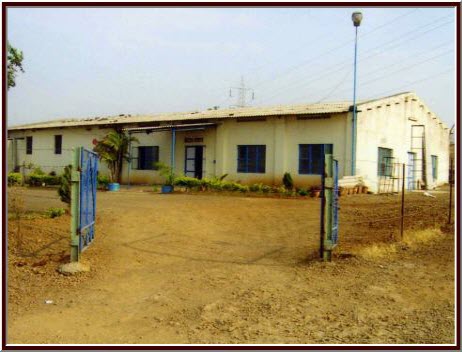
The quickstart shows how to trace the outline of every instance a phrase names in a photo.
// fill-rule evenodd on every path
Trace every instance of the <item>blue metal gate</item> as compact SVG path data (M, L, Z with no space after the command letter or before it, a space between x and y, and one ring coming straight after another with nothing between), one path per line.
M90 150L84 148L80 148L80 158L79 163L80 175L79 198L79 223L78 227L79 239L79 252L83 251L94 239L95 228L96 206L97 177L98 169L98 154Z
M339 209L339 203L338 198L339 198L338 175L338 161L334 159L333 162L333 191L332 208L333 212L332 221L332 240L333 244L337 244L338 242L338 229L339 219L338 215Z

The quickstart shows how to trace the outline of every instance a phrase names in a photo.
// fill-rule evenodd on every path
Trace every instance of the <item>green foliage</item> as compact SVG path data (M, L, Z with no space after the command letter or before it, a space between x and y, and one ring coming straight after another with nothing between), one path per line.
M291 191L294 187L294 183L290 173L286 172L287 173L284 173L282 181L286 189Z
M302 196L306 196L310 193L305 189L301 189L299 190L298 191L298 195Z
M98 175L97 178L97 188L101 190L106 190L108 187L109 182L110 184L110 180L108 176L104 175Z
M264 193L269 193L272 191L272 187L265 185L261 183L257 183L259 184L254 184L250 186L249 185L249 190L253 192Z
M8 173L7 179L8 181L8 185L10 186L17 185L21 184L22 180L22 175L19 173Z
M158 186L154 185L152 190L154 190L152 191L156 193L160 191L159 190Z
M176 177L173 184L181 187L185 187L190 189L194 188L198 188L204 185L204 180L200 180L196 178L184 176L180 176L182 177Z
M59 217L65 214L65 209L61 208L49 208L46 213L47 217L54 218Z
M162 162L158 162L154 164L155 167L158 171L161 176L165 178L164 186L165 185L174 186L176 177L174 173L172 168L168 165Z
M64 168L64 172L62 176L61 175L61 180L60 185L58 189L58 194L62 202L66 203L70 205L71 201L71 177L72 165L69 165Z
M105 161L110 171L110 182L119 182L121 175L122 165L124 160L128 160L128 148L131 142L139 142L136 138L119 131L111 131L101 140L97 142L96 146L94 147L94 151L98 153L101 160Z
M8 89L12 87L16 86L16 76L18 71L25 72L22 66L23 56L23 52L15 48L8 43L7 44L7 84Z
M36 187L41 186L60 185L61 183L61 177L59 176L54 176L39 174L34 174L34 173L29 175L28 179L30 180L28 181L30 186L34 186Z
M45 175L45 173L38 165L36 168L35 166L32 172L32 174L37 175Z

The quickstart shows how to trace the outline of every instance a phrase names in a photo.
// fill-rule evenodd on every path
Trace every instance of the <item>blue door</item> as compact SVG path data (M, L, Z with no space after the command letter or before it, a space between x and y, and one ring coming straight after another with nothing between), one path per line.
M412 152L408 152L408 156L407 173L407 181L408 179L407 186L408 190L414 190L415 188L415 164L416 154Z

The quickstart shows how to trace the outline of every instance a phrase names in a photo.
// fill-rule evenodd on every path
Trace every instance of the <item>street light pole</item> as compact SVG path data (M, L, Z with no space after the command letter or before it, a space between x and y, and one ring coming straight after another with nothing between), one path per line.
M357 67L357 41L358 27L359 27L363 17L361 12L354 12L352 15L352 20L355 27L355 39L354 62L354 77L353 81L354 85L353 90L353 108L352 131L352 151L351 170L351 174L353 177L356 173L356 133L357 127L356 129L357 121L356 101Z

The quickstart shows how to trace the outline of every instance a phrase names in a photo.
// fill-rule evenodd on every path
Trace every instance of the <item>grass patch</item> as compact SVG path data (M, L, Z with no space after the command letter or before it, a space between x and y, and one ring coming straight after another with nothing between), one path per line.
M360 249L358 255L363 258L369 260L374 260L381 259L393 256L397 251L396 245L394 244L374 244L371 246L365 247Z
M391 257L397 253L400 248L404 247L411 248L415 248L443 238L445 236L440 229L434 228L428 228L428 229L405 232L403 241L394 243L381 243L361 248L357 250L357 255L367 260L377 260Z
M412 231L405 233L404 236L403 242L408 245L412 247L421 244L425 244L442 238L443 234L440 229L434 228L429 228L424 230Z

